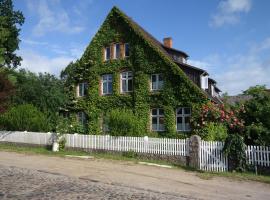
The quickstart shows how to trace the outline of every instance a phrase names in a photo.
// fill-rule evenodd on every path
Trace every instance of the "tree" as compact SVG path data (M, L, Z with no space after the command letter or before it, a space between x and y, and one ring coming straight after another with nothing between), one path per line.
M46 115L45 115L37 109L37 108L30 104L25 104L23 105L18 105L13 107L9 110L0 116L0 129L11 131L48 131L51 129L50 128Z
M246 128L245 141L247 144L258 145L270 145L270 117L269 119L270 113L270 93L266 88L265 86L255 86L250 88L244 92L244 95L250 95L252 98L244 103L245 111L242 115L245 121Z
M19 65L20 65L21 57L16 55L15 51L19 49L19 35L20 29L17 27L20 26L24 23L24 17L21 11L14 11L13 9L13 5L12 0L0 0L0 68L2 67L15 68Z
M20 71L12 71L13 75L16 79L15 88L16 86L16 92L12 98L12 103L15 105L26 104L30 104L34 105L37 109L46 114L50 121L54 124L56 123L56 119L60 108L65 105L67 100L67 96L64 90L63 82L54 76L48 73L41 73L37 74L27 71L23 69L18 70Z
M8 106L9 101L12 94L14 94L14 88L13 84L9 81L7 76L6 73L2 72L0 72L0 113L1 113L5 112Z

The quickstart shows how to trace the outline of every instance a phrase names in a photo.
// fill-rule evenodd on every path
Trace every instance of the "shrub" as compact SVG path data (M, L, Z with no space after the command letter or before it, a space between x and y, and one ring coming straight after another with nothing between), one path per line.
M30 104L25 104L23 105L19 105L12 108L5 113L0 116L0 127L5 130L12 131L37 131L35 132L42 131L48 131L50 130L50 126L47 119L45 115L37 109L37 108Z
M228 156L229 164L229 168L230 170L243 171L246 169L246 161L245 146L243 137L242 137L238 134L229 134L225 141L224 147L223 150L225 154L226 155Z
M225 141L225 140L227 136L227 130L226 126L220 123L217 123L211 122L206 124L198 134L200 135L203 140L210 141Z
M111 135L116 136L143 136L144 134L144 130L141 121L135 116L131 110L123 109L116 109L114 110L113 110L107 115L105 123L108 124L109 132Z

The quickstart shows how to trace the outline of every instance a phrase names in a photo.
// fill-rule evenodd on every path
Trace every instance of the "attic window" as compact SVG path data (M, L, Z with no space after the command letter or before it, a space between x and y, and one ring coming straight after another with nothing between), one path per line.
M114 59L119 59L120 57L120 44L118 43L114 45Z
M110 47L106 47L105 50L104 57L105 61L110 60L111 54L111 52Z
M128 57L130 55L129 50L129 45L130 44L126 43L124 45L124 54L125 52L124 57Z

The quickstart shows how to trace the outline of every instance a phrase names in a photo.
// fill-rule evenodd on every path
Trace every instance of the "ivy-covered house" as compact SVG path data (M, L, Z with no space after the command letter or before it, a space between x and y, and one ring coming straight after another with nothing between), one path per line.
M76 113L79 120L86 125L88 134L101 134L107 129L103 119L105 115L113 109L120 108L132 110L138 119L142 121L143 130L147 133L157 132L162 135L177 136L177 134L189 132L192 128L190 124L190 119L194 106L211 100L217 103L220 103L219 94L220 90L217 88L215 80L208 78L208 73L204 70L187 64L188 54L182 51L172 48L172 38L165 38L162 43L157 40L129 17L115 6L110 12L102 25L92 40L82 56L77 62L71 64L62 72L62 76L66 79L66 83L72 102L67 108L69 112Z

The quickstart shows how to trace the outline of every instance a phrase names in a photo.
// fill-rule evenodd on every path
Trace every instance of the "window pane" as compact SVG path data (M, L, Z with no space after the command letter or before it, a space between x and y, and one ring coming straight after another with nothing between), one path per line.
M159 74L159 81L163 81L163 77L162 74Z
M157 130L157 117L152 117L152 130Z
M107 80L107 75L103 75L102 78L103 81Z
M106 50L106 60L109 60L110 58L110 47L107 47Z
M158 89L162 89L163 87L163 81L159 81L158 84Z
M133 76L132 72L128 72L128 78L132 78Z
M152 82L156 82L156 75L152 75Z
M125 45L125 56L129 56L129 44L127 42Z
M126 78L126 72L123 72L121 76L123 80L124 79Z
M185 117L185 130L188 131L190 130L190 117Z
M183 118L181 117L177 117L177 130L183 130Z
M108 80L111 81L112 81L112 74L108 74L110 75L106 75L108 76Z
M190 114L190 108L184 108L184 114Z
M107 83L105 82L103 82L103 94L106 94L107 92Z
M177 111L177 115L181 115L182 113L182 108L178 108Z
M163 109L159 109L159 115L164 115L164 113Z
M115 44L115 54L116 58L120 58L120 44Z
M83 90L83 95L86 95L87 94L88 84L86 83L84 83L84 89L83 87L84 92Z
M157 115L157 109L152 109L152 115Z
M127 87L126 82L125 80L122 80L122 91L125 92L127 91Z
M159 131L164 131L165 129L165 128L164 124L159 124Z
M157 90L157 82L152 82L152 90Z
M108 93L110 93L111 95L112 91L112 82L109 82L108 85Z
M128 91L132 91L133 89L133 83L132 79L130 80L128 80Z

